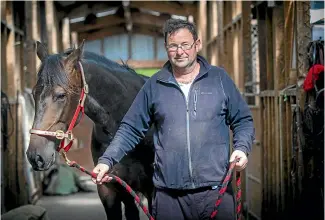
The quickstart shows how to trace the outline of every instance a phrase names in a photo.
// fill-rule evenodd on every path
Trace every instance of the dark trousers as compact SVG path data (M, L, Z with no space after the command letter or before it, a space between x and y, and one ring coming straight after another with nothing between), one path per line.
M213 189L207 187L207 188L198 189L194 190L168 190L156 189L153 196L152 207L152 214L155 220L206 220L211 219L210 216L214 209L217 198L219 193L219 189ZM223 197L216 216L215 215L215 220L235 220L236 216L235 211L235 200L233 190L230 182L228 188Z

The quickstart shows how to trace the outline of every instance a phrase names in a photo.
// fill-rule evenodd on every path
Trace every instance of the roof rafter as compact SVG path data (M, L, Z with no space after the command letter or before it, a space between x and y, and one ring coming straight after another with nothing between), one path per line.
M186 16L192 15L196 15L197 11L196 5L190 4L185 4L173 2L165 1L155 2L157 1L144 1L146 2L138 1L130 1L131 7L140 8L146 9L162 13L177 15Z

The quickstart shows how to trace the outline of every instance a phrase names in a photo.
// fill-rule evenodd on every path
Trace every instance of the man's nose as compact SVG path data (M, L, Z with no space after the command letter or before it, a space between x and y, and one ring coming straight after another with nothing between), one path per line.
M180 55L184 52L182 48L180 47L178 47L176 51L177 54Z

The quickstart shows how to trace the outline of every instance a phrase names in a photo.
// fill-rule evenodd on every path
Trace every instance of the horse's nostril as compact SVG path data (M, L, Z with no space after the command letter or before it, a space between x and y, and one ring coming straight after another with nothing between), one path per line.
M43 168L45 163L43 159L40 155L37 155L36 157L36 161L37 165L39 168Z

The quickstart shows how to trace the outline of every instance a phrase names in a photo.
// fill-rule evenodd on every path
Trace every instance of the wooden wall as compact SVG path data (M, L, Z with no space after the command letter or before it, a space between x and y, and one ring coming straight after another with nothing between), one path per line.
M216 2L200 1L198 9L198 26L200 30L199 34L203 42L201 54L206 56L211 63L225 68L236 84L248 103L255 103L251 106L256 132L256 139L249 160L249 167L244 171L245 179L244 207L246 218L259 219L277 219L282 217L286 214L291 213L294 207L293 198L295 192L292 188L290 175L291 167L292 148L291 140L292 116L296 105L301 105L302 95L299 86L307 73L305 64L306 58L306 49L310 36L308 3L292 1L274 2L262 1L258 2L240 1L232 1ZM252 24L256 24L258 41L256 55L256 60L252 60ZM247 90L249 85L257 82L258 89L253 93Z
M61 51L63 47L67 48L70 47L70 36L67 36L61 32L67 33L67 21L60 23L56 18L57 14L57 10L53 1L48 1L44 2L34 1L19 2L15 1L1 1L1 89L8 98L9 105L7 117L8 125L2 124L2 133L1 152L3 160L1 162L3 172L1 172L2 186L2 213L6 212L19 206L31 203L35 203L40 197L42 193L42 172L32 172L37 189L35 194L28 194L32 193L27 185L27 179L25 165L27 159L25 155L23 127L23 118L26 110L23 107L22 101L25 88L32 88L36 83L36 74L41 62L37 57L36 52L36 40L41 41L48 46L48 50L52 53ZM79 142L74 143L73 150L77 150L89 144L91 140L86 139L80 131L90 132L92 126L91 122L86 120L77 130L76 137L81 137ZM4 134L3 129L7 126L8 134ZM8 102L2 96L2 104Z
M23 16L24 8L17 4L1 1L1 40L2 38L1 46L1 89L6 95L8 99L2 97L2 103L8 103L8 133L2 135L1 153L3 158L2 162L3 170L2 177L3 185L2 185L4 194L3 198L5 202L3 206L4 209L9 210L23 204L26 204L28 199L27 191L25 189L26 182L24 176L23 161L24 163L24 152L22 146L23 139L22 134L22 119L23 110L18 99L22 92L24 79L23 66L23 51L25 35L22 30L24 17ZM6 141L7 144L3 145Z
M251 38L251 14L250 1L226 1L222 2L216 1L200 1L198 9L198 22L199 35L203 43L203 47L200 53L208 59L211 64L223 67L234 81L241 93L245 94L245 83L251 81L252 69ZM253 116L255 126L257 131L256 140L253 146L253 150L250 156L248 168L243 173L243 194L244 214L247 219L249 213L255 216L259 217L261 212L262 189L261 180L261 166L260 125L259 106L250 105Z
M299 84L299 78L305 78L295 74L298 73L302 74L308 72L304 64L307 59L307 55L301 51L306 51L308 42L311 35L309 27L309 17L308 12L309 8L309 4L302 2L282 2L274 5L268 5L262 4L258 6L258 19L261 19L266 25L263 35L264 41L261 45L261 54L266 54L266 75L261 80L262 90L260 95L261 101L261 110L263 137L263 155L262 162L263 168L262 172L263 178L263 210L262 215L263 219L274 219L283 218L288 215L292 215L297 211L294 202L294 194L299 193L292 183L291 173L292 169L292 165L291 160L295 152L292 148L292 140L293 138L291 134L293 113L302 97ZM265 18L262 14L266 14ZM294 47L298 49L293 50Z

